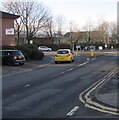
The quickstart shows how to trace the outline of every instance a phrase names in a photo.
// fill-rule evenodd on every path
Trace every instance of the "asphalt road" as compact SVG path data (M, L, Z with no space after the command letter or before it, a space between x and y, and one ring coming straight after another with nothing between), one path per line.
M55 64L54 64L53 60L52 62L46 65L36 69L34 69L30 71L13 75L6 77L3 78L3 118L65 118L69 117L78 118L87 118L108 117L114 117L113 115L109 114L102 113L85 107L79 99L79 97L80 93L81 93L88 88L97 81L103 77L114 68L117 64L117 55L115 54L106 54L106 55L95 57L97 58L90 58L86 55L77 55L74 63L65 63ZM67 116L69 112L76 108L75 114L71 116Z

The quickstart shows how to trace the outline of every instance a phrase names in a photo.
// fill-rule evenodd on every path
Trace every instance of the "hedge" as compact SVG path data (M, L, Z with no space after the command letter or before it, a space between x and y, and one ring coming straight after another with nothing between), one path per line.
M16 49L20 50L24 55L27 61L28 60L39 60L43 59L44 55L45 54L41 52L43 51L38 50L38 47L35 45L27 44L23 44L25 45L20 45L16 46Z

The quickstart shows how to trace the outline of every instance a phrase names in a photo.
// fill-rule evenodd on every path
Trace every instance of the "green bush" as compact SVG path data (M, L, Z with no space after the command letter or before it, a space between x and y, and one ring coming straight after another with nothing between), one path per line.
M44 56L44 54L39 50L33 50L31 53L31 58L34 60L41 60Z
M37 50L38 48L36 45L32 44L26 44L21 46L24 46L32 50Z
M17 48L19 50L23 53L26 59L30 59L31 54L32 50L25 45L18 45Z
M27 60L30 60L28 59L33 60L41 60L44 56L44 54L40 51L38 49L36 45L26 44L22 45L18 45L17 48L18 50L22 51L22 52Z

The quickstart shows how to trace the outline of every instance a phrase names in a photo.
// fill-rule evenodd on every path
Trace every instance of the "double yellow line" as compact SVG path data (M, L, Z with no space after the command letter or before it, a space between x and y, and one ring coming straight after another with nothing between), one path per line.
M115 115L119 115L119 109L110 107L108 107L105 105L103 105L94 101L90 98L90 94L95 90L98 88L96 87L98 87L105 82L106 82L112 78L117 72L117 67L114 68L114 69L101 79L99 80L83 92L79 95L79 98L81 102L85 104L86 107L91 108L98 111L111 114Z

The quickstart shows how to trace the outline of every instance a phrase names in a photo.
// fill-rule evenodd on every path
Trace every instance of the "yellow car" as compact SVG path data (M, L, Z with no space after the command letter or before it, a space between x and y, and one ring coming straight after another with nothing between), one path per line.
M55 59L55 64L57 64L57 63L65 61L70 62L74 62L74 53L70 51L72 50L69 49L62 49L58 50L56 55L55 56L54 61Z

